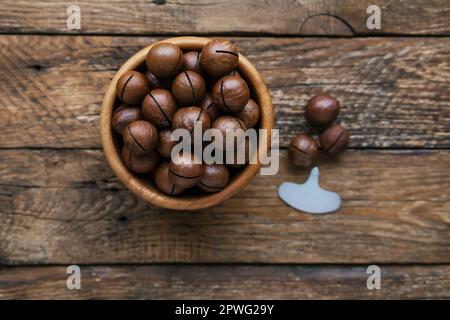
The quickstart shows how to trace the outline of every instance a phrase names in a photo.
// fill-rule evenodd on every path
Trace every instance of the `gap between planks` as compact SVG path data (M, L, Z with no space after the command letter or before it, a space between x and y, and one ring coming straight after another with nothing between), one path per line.
M279 34L266 33L244 32L238 32L200 33L180 33L176 32L170 33L140 33L136 34L128 33L100 33L96 32L86 33L75 33L53 32L10 32L0 31L0 36L52 36L75 37L124 37L128 38L143 37L178 37L185 36L208 37L218 37L222 38L226 37L241 38L255 37L262 38L280 38L303 39L311 39L315 38L322 39L349 39L372 38L450 38L450 34L412 34L390 33L374 33L363 35L304 35L283 33Z

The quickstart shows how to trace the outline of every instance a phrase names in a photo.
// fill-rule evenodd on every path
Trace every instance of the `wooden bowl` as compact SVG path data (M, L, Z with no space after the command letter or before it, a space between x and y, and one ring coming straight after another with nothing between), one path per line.
M228 185L220 191L215 193L203 193L172 196L162 193L153 184L130 172L121 160L121 144L117 135L113 130L111 124L111 119L116 100L116 83L122 74L128 71L137 69L145 64L146 53L154 44L141 50L125 62L113 78L104 97L101 113L101 134L103 147L108 163L117 176L126 186L130 190L139 197L152 204L165 208L181 210L191 210L211 207L231 197L247 185L257 174L261 166L259 161L255 164L248 164L232 177ZM240 54L238 70L247 81L253 96L261 108L260 128L268 129L269 135L268 143L270 147L270 131L273 127L273 108L268 90L257 70L244 56ZM184 51L194 50L199 51L211 39L196 37L178 37L162 40L176 44Z

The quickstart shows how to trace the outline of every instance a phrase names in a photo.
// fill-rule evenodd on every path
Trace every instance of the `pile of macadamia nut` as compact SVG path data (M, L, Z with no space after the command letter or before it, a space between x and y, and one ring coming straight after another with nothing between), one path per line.
M232 130L252 128L258 124L260 116L260 108L256 102L250 98L252 94L247 83L238 72L239 52L234 44L225 40L211 40L200 52L196 51L183 52L178 46L169 42L161 42L151 47L146 57L146 66L138 70L125 72L118 80L116 90L119 102L112 116L112 128L123 137L122 161L134 173L153 178L156 185L162 192L171 195L177 195L187 189L195 186L206 192L216 192L222 189L229 183L230 171L246 165L237 163L217 164L207 164L196 161L194 153L182 153L178 162L171 161L172 148L178 143L171 140L172 131L181 127L192 133L195 122L201 122L202 129L215 128L219 130L225 135L226 130Z
M300 133L293 137L290 144L288 152L289 158L292 164L299 167L309 167L315 164L318 158L319 150L321 146L322 151L331 156L335 156L343 152L347 147L349 140L349 135L346 129L340 124L334 123L337 118L341 108L338 100L333 97L326 95L319 95L310 99L306 107L305 114L306 119L310 125L317 129L320 133L319 137L320 147L314 139L307 133Z

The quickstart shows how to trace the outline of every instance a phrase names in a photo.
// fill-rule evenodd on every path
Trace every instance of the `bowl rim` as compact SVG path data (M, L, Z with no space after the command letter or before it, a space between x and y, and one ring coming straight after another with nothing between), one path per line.
M147 202L163 208L181 210L191 210L202 209L214 206L231 197L249 184L256 175L261 167L261 163L258 158L256 164L247 164L225 188L215 193L210 193L197 197L183 197L166 195L134 174L124 165L114 142L111 119L116 98L116 84L118 80L126 71L135 70L144 63L148 50L157 43L168 42L178 45L184 51L199 50L212 39L201 37L174 37L155 42L140 50L126 61L115 74L108 87L102 102L100 120L102 145L108 163L121 182L133 193ZM273 109L270 94L261 76L254 66L248 61L246 57L239 53L239 61L238 70L247 80L261 109L260 129L268 129L267 150L270 150L270 140L274 122L273 115ZM261 142L260 140L256 149L259 150Z

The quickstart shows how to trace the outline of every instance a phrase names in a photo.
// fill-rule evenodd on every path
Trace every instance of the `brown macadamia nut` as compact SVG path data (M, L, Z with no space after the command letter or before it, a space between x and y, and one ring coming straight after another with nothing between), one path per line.
M142 109L143 117L154 125L159 129L166 128L170 127L174 113L176 112L177 108L176 102L172 94L168 91L164 89L154 89L147 94L144 99L142 103Z
M198 187L207 192L215 192L219 191L225 187L228 183L229 179L229 172L226 166L221 164L216 164L208 165L204 164L204 171L203 175L201 179L198 183Z
M159 140L158 144L157 149L161 156L165 157L166 158L171 158L171 154L173 147L179 142L175 141L172 141L171 138L172 130L170 129L165 129L167 130L160 131L159 134Z
M223 116L216 119L212 125L212 128L220 130L223 140L223 149L225 149L230 146L235 146L237 140L227 142L226 138L227 130L234 131L241 129L245 132L245 130L247 130L245 123L241 120L235 117L231 116Z
M170 90L173 79L172 78L164 79L158 79L153 73L148 70L146 70L145 73L145 75L149 81L151 90L152 89L163 89Z
M258 105L254 100L250 99L249 99L247 103L242 110L237 113L236 116L240 119L246 124L247 128L251 128L255 126L258 122L260 117L260 109Z
M306 109L305 116L308 122L315 126L324 126L330 124L335 121L340 111L340 102L333 97L329 96L314 96L308 103Z
M347 148L349 141L349 135L347 130L339 124L335 124L330 127L320 134L320 142L323 149L326 153L333 156L338 154L342 152Z
M178 161L172 159L169 166L169 177L172 182L178 186L185 188L188 188L196 185L201 179L204 172L204 166L194 154L186 152L180 155Z
M125 129L123 133L124 144L127 146L130 151L138 155L148 154L156 147L158 140L158 133L156 128L150 123L143 120L139 120L129 124Z
M316 162L318 155L318 147L316 141L308 135L302 133L297 135L292 138L291 143L288 150L288 155L290 160L293 165L301 167L308 167L312 165Z
M126 166L132 171L139 174L149 173L155 169L157 165L159 160L159 156L156 152L152 152L148 154L142 155L137 155L133 153L128 149L126 145L122 148L122 158Z
M232 113L241 111L242 109L247 103L250 97L250 91L248 86L245 80L238 76L234 75L230 76L226 76L219 80L214 86L213 90L212 95L214 102L218 104L221 109L226 112L232 112Z
M206 85L204 79L197 73L193 71L184 71L177 75L172 84L172 92L176 99L180 104L184 106L195 105L200 102L204 95L206 90Z
M248 138L245 138L245 140L236 141L235 147L233 155L233 158L231 162L226 158L226 154L224 154L224 161L229 168L236 169L243 167L248 164L249 160L253 157L257 147L258 146L254 145L252 150L250 147L250 142ZM227 149L226 152L230 152Z
M117 133L122 134L126 126L130 123L142 119L141 109L136 107L127 107L126 105L122 105L115 110L112 116L112 127Z
M174 76L179 73L183 65L183 55L182 51L178 46L171 43L166 42L162 42L152 46L152 47L147 54L146 59L146 63L148 70L154 74L158 79L166 79Z
M116 87L116 93L118 98L124 103L128 105L140 105L144 97L150 89L150 85L149 81L145 75L139 72L135 71L128 71L121 76L117 82Z
M176 129L183 128L187 130L192 134L194 130L194 126L196 121L200 121L202 125L202 132L206 131L207 129L211 127L211 122L207 112L198 107L185 107L177 110L174 115L172 121L172 129Z
M155 183L158 189L165 193L169 195L177 195L183 192L186 189L174 184L169 177L169 162L164 162L160 164L156 170L154 175Z
M203 70L201 66L200 59L200 52L198 51L190 51L183 54L183 71L193 71L203 76L204 71Z
M203 110L207 112L210 118L211 122L213 122L218 118L223 115L223 114L220 108L213 100L211 94L207 93L202 100L199 105L199 107Z
M234 70L238 66L239 58L239 54L238 50L234 44L229 41L225 40L212 40L202 49L200 59L202 68L210 75L217 78L224 76L228 74Z

